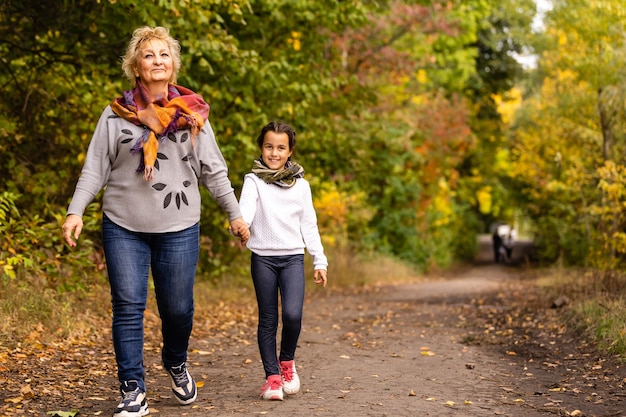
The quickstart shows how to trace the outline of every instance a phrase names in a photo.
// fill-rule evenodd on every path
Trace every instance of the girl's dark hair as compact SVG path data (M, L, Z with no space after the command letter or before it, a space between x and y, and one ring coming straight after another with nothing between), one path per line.
M295 149L296 145L296 133L294 129L288 124L284 122L280 121L272 121L262 128L261 132L257 139L258 148L262 148L265 136L267 132L271 131L277 133L286 133L289 139L289 149L291 150Z

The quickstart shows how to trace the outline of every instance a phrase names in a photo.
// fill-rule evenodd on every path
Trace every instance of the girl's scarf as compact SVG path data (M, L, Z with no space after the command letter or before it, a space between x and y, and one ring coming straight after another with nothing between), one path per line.
M111 104L112 110L119 116L135 125L144 127L145 131L136 141L130 151L134 153L142 150L143 157L136 172L143 172L144 180L149 181L154 178L154 166L156 162L159 145L158 137L161 141L181 129L191 129L192 147L194 144L194 140L202 128L209 113L209 106L201 96L186 88L178 85L170 84L168 88L168 96L152 102L147 91L139 79L135 88L124 92L123 97L116 98Z
M289 188L296 184L296 178L303 178L304 174L304 170L302 166L288 160L283 169L274 170L266 166L261 158L255 160L251 171L266 183L270 184L274 184L284 188Z

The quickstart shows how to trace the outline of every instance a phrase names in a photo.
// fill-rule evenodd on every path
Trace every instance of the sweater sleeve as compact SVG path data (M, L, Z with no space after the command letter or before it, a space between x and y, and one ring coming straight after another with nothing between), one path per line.
M196 139L196 153L198 158L200 171L199 178L200 183L208 190L220 206L228 215L230 221L235 219L241 217L241 212L231 183L228 177L228 168L221 152L215 138L214 133L209 121L207 119L202 130Z
M307 250L312 257L315 270L326 270L328 265L327 257L325 255L317 223L317 216L313 204L311 190L308 182L305 182L306 186L303 189L303 213L301 223L301 233Z
M86 208L105 185L108 181L111 170L111 162L109 156L109 132L107 120L113 114L109 106L103 112L100 117L90 143L88 149L84 164L71 201L66 214L75 214L82 217Z
M255 216L257 207L258 195L258 189L256 183L250 178L247 175L244 180L239 204L244 221L250 226L251 226Z

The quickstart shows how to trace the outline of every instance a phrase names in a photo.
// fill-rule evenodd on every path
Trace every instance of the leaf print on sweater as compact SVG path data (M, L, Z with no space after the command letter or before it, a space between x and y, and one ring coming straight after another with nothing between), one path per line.
M165 197L163 201L163 208L166 209L172 202L173 197L176 204L176 208L180 210L182 204L189 206L188 198L183 190L176 192L169 192ZM168 185L161 183L155 183L151 187L158 191L163 191ZM193 184L189 181L184 181L182 185L186 188Z

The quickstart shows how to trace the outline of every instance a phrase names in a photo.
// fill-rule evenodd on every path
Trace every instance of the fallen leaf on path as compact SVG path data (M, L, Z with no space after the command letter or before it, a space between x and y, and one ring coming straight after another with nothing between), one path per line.
M48 411L46 414L53 417L75 417L80 412L77 410L67 411Z
M445 405L451 407L455 405L455 402L453 401L447 401L446 400Z
M411 396L416 396L416 393L412 390L411 389L408 395Z
M431 351L422 351L421 354L423 356L435 356L435 353Z
M30 385L25 385L21 387L20 392L21 393L23 398L26 399L31 399L35 396L32 390Z
M351 358L347 355L343 355L339 356L341 359L349 359Z
M5 402L9 402L15 404L19 403L23 401L23 397L20 396L20 397L9 398L5 399Z

